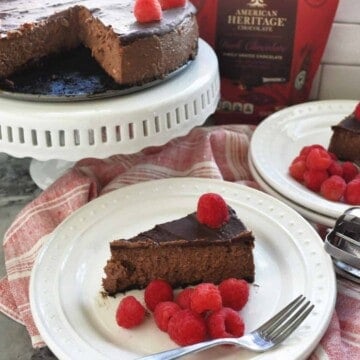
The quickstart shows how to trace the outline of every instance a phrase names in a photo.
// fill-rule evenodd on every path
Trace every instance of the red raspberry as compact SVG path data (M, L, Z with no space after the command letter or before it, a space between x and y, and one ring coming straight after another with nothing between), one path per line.
M225 307L229 307L233 309L238 311L242 309L248 301L249 295L249 286L247 282L242 279L230 278L221 282L218 287L221 294L223 306Z
M331 201L339 201L343 196L346 188L346 184L345 180L341 177L337 175L332 175L322 183L320 191L320 194L325 198Z
M328 153L332 159L332 160L337 161L338 160L337 156L333 153L328 151Z
M185 6L186 0L159 0L162 9L165 10L170 8L181 7Z
M332 162L332 158L326 150L317 148L312 148L306 158L306 165L308 169L317 170L326 170L330 166Z
M176 343L181 346L189 345L197 343L205 340L207 331L206 330L206 324L204 319L200 315L195 313L189 309L184 309L175 313L170 319L168 325L168 333L171 339Z
M224 199L220 195L213 193L208 193L201 195L198 201L197 210L197 218L199 222L208 226L212 228L218 228L229 220L229 211L226 203Z
M305 146L302 148L299 154L300 156L304 156L306 157L312 149L320 149L325 150L325 149L322 145L318 144L312 144L314 145Z
M348 182L354 179L357 174L359 173L358 169L355 164L349 161L345 161L342 165L343 172L343 176L342 176L346 182Z
M360 121L360 103L358 103L354 111L354 115L356 120Z
M184 289L180 292L178 294L175 300L176 303L183 309L190 308L190 299L191 295L194 290L194 289L189 287Z
M328 174L326 170L309 170L304 173L304 183L307 188L315 192L319 192L321 187L321 184L328 178Z
M342 164L337 161L334 160L331 164L327 170L330 176L331 175L337 175L342 177L343 173L343 169Z
M161 279L157 279L150 282L145 289L144 295L144 299L147 306L149 310L153 311L158 303L166 301L173 301L173 289L169 283Z
M239 313L232 309L227 307L223 307L223 308L217 311L210 314L206 322L209 335L213 339L227 337L241 337L244 333L245 327L244 322Z
M139 23L146 23L156 21L160 21L162 17L162 10L160 4L158 0L135 0L134 9L134 15L136 19Z
M195 287L193 292L191 293L190 300L190 309L199 314L203 313L207 311L214 311L219 310L222 306L222 300L220 292L217 286L211 283L201 283Z
M116 321L119 326L126 328L131 328L141 324L145 317L146 310L142 304L133 296L127 296L122 299L117 308L116 315Z
M347 185L344 196L344 199L347 204L356 205L360 205L360 177L359 179L355 179L349 182Z
M299 156L294 159L289 168L289 172L292 177L296 180L300 182L302 182L304 178L304 173L307 169L306 164L306 162L304 158L300 156Z
M168 325L169 321L173 315L177 312L181 310L180 306L176 303L171 301L165 301L167 302L162 302L156 305L154 312L154 316L155 322L160 330L166 332L168 328Z

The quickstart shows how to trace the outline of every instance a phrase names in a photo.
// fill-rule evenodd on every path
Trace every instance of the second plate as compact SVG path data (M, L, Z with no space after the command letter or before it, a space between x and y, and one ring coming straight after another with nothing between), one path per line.
M308 189L289 176L288 169L289 165L303 147L307 145L320 144L327 148L331 137L331 126L339 122L355 108L357 101L347 100L330 100L311 102L293 106L275 113L264 120L256 129L253 135L250 146L250 154L255 168L267 184L286 198L315 212L331 218L338 218L350 206L342 203L329 201Z

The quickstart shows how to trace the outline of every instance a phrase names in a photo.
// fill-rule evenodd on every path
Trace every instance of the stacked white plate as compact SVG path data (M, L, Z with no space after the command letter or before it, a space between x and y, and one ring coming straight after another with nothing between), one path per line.
M328 201L320 195L307 189L304 185L296 181L289 175L288 170L290 164L304 146L315 144L320 144L327 148L332 134L331 126L336 124L353 111L358 101L350 100L327 100L325 101L315 101L289 107L273 114L260 123L253 135L249 152L249 160L250 168L254 178L264 190L293 208L310 221L333 227L336 220L350 205L339 202Z

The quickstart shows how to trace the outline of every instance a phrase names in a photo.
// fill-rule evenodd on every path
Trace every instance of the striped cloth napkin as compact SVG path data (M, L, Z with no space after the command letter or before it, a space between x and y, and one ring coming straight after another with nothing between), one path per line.
M164 146L149 148L133 155L117 155L104 160L94 159L85 159L80 161L21 211L6 233L3 243L7 276L0 280L0 310L13 319L25 325L31 338L34 348L41 348L45 345L35 325L30 311L28 290L31 270L38 251L46 240L46 235L53 231L64 219L76 210L96 197L124 186L142 181L171 177L197 177L221 179L258 187L251 177L247 159L249 144L254 127L249 125L231 125L227 126L195 128L186 136L172 140ZM339 279L337 303L329 328L309 360L323 359L360 359L360 286L343 279Z

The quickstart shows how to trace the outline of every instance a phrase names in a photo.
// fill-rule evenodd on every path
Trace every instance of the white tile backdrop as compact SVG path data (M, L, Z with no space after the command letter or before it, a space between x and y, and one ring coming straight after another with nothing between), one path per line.
M333 25L330 33L328 42L317 74L314 80L310 97L312 100L319 99L353 99L360 100L360 0L339 0L339 4Z

